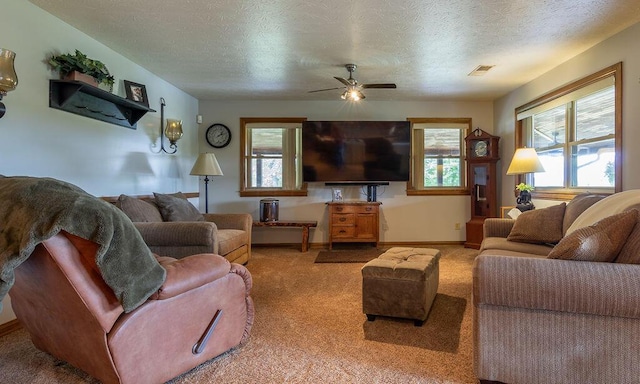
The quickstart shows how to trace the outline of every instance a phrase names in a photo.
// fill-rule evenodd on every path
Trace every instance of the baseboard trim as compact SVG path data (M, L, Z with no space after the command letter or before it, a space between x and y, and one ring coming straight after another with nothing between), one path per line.
M421 247L430 248L437 248L437 246L464 246L465 241L435 241L433 242L383 242L378 243L378 248L403 247L413 247L417 248ZM293 247L300 248L300 243L252 243L252 247L287 247L285 248ZM328 241L327 243L310 243L309 249L324 249L329 247Z
M16 319L15 319L3 324L0 324L0 337L6 336L7 335L22 328L22 326L18 320Z

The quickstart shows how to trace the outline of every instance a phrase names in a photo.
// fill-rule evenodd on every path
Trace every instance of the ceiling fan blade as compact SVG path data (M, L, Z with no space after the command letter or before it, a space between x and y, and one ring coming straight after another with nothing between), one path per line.
M354 85L346 79L339 77L334 77L334 78L342 83L347 86L349 86Z
M360 86L364 89L365 88L378 88L378 89L382 88L393 89L397 88L396 84L394 83L380 83L376 84L363 84Z
M326 91L334 90L343 89L343 87L337 87L333 88L323 89L308 91L308 93L312 93Z

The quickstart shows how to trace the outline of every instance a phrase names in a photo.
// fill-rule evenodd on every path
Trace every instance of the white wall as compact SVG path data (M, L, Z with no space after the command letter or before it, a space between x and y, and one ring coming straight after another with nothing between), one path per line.
M153 192L198 191L198 179L188 174L197 156L199 138L195 118L197 114L197 100L188 95L100 43L24 0L3 0L4 19L0 25L1 46L16 52L15 66L19 81L18 87L3 99L8 112L0 121L0 174L8 176L20 175L53 177L73 183L92 194L100 196L116 196L122 193L133 194L147 194ZM151 107L159 112L146 114L138 123L138 129L134 130L49 108L49 79L58 77L49 70L44 60L53 53L73 53L76 48L90 57L104 62L116 79L114 94L125 96L122 80L126 79L146 85ZM152 154L153 146L157 141L160 122L159 97L166 99L165 117L182 119L185 134L179 142L178 155ZM0 315L0 324L15 318L7 299Z
M640 164L640 153L637 149L637 145L640 141L640 132L638 123L640 118L640 54L640 23L621 32L557 67L495 102L494 109L494 116L496 124L495 133L502 137L501 155L504 160L501 165L503 178L501 193L503 205L514 205L513 191L515 184L515 176L505 176L506 172L515 147L514 129L515 125L514 110L518 107L554 89L579 79L619 62L623 62L623 100L622 104L623 114L622 122L623 128L623 190L640 188L640 174L638 174L636 164ZM541 207L556 203L551 201L533 200L537 207Z
M473 128L479 127L491 133L493 129L492 102L400 102L388 101L380 102L365 100L355 106L339 99L335 101L309 102L298 101L238 102L200 101L200 112L203 116L203 123L200 127L200 137L203 138L207 127L214 123L223 123L232 130L232 142L228 147L221 149L210 148L205 140L200 140L200 152L214 152L225 176L214 177L209 187L209 212L251 212L255 220L259 218L259 198L239 197L240 173L239 118L244 117L305 117L309 120L404 120L409 117L471 117ZM389 186L379 188L378 200L382 202L381 211L380 242L426 242L449 241L461 242L465 240L465 223L470 217L469 196L406 196L406 183L394 182ZM311 230L311 243L328 242L326 202L331 200L331 188L321 183L310 183L308 197L279 197L280 220L318 220L318 227ZM290 229L256 228L252 237L254 243L291 243L300 242L300 229ZM347 187L343 189L345 200L365 200L360 187ZM455 223L460 223L461 230L454 230Z

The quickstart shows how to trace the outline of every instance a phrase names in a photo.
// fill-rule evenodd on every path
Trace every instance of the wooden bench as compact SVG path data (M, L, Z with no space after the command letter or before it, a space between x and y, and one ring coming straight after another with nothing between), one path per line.
M309 248L309 227L317 227L317 221L268 221L270 222L253 221L253 227L298 227L302 228L302 241L301 252L307 252Z

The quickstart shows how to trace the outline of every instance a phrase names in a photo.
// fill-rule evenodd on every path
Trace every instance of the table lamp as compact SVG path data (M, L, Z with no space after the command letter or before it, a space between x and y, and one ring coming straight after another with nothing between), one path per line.
M518 148L515 152L506 174L509 175L521 175L538 172L545 172L544 168L538 157L537 153L534 148L528 148ZM535 208L531 200L531 195L529 191L520 190L519 195L517 198L517 208L521 211L527 211Z

